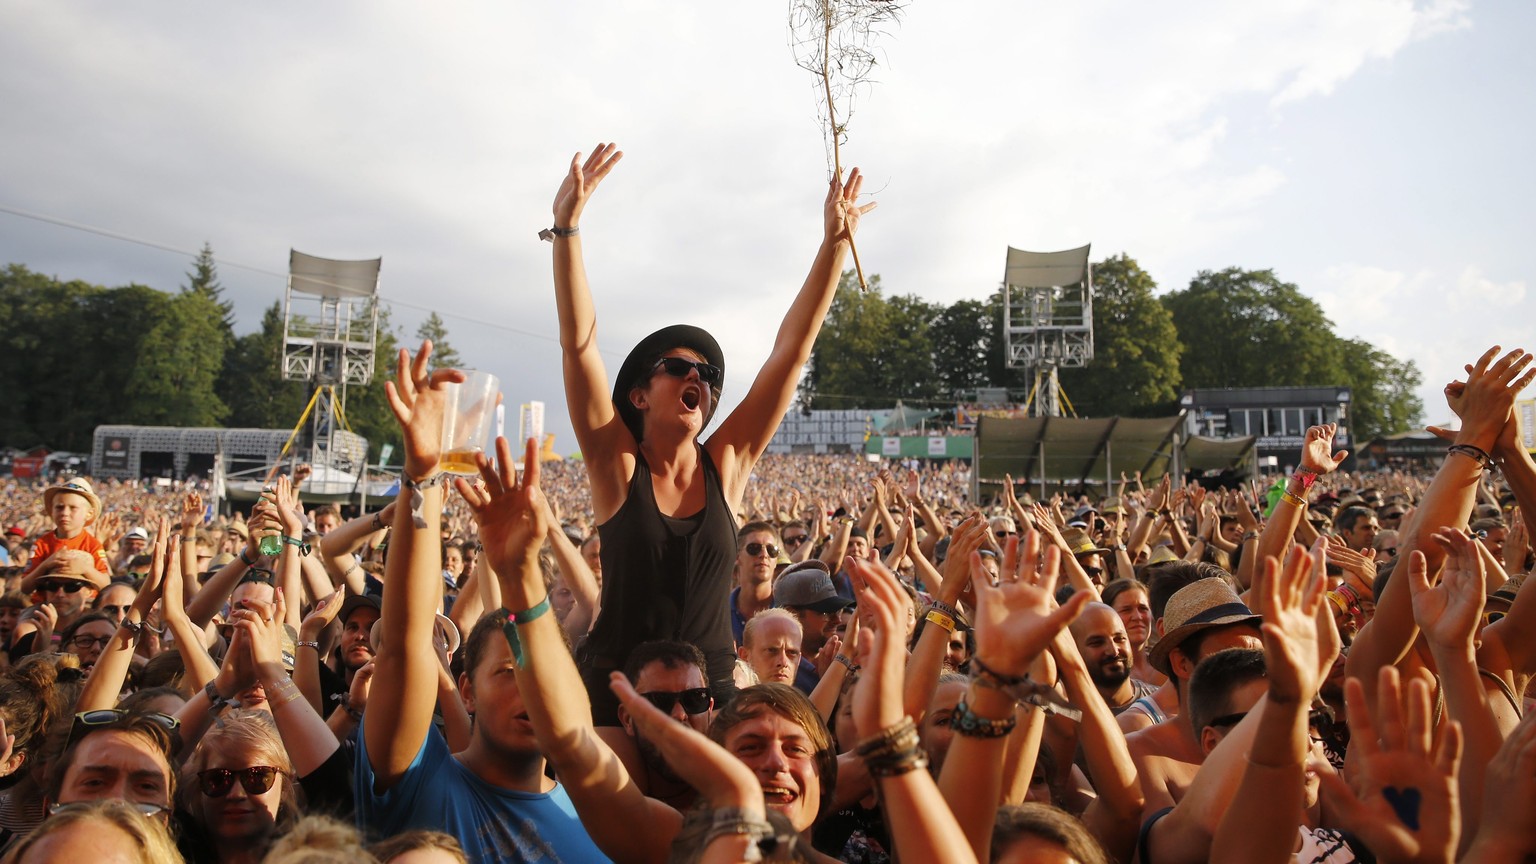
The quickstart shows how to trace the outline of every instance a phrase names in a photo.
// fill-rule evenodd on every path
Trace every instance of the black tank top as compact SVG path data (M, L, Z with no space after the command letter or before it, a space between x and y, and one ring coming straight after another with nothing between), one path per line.
M704 509L690 517L676 519L663 515L656 506L651 471L639 452L626 500L613 517L598 527L603 578L601 612L583 647L583 661L597 669L621 669L630 650L642 642L661 639L688 641L700 649L706 658L711 691L731 691L735 656L729 613L729 597L736 554L736 520L723 494L721 479L707 450L700 448L706 485Z

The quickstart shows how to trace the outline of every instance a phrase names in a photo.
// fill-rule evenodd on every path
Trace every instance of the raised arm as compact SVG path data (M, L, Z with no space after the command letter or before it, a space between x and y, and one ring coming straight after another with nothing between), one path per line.
M497 465L481 461L483 485L474 487L461 479L457 485L479 524L484 551L500 581L502 596L510 612L508 641L513 644L513 672L542 750L553 766L595 843L615 861L663 860L681 821L676 811L643 795L623 767L622 762L596 733L592 724L590 702L557 620L548 611L548 596L538 561L538 550L549 529L549 512L539 487L536 442L529 438L523 477L514 477L510 448L504 438L497 438Z
M906 601L893 574L876 563L849 559L848 567L861 603L860 616L864 625L860 654L865 674L854 692L853 715L861 742L856 748L875 780L897 856L902 860L962 862L975 859L958 822L948 808L929 771L914 721L902 708L902 681L904 677L906 625L902 611Z
M384 638L375 659L376 673L370 700L394 709L371 712L364 724L366 751L374 774L375 791L383 792L398 782L415 759L428 733L437 693L438 660L432 645L432 631L441 594L440 532L444 477L439 466L446 384L464 381L463 373L453 370L427 371L432 346L427 341L413 360L404 348L398 353L396 381L386 382L386 393L404 438L405 459L386 569L381 620Z
M877 206L872 203L861 207L856 203L863 180L858 168L853 168L845 185L838 176L830 180L824 206L823 239L808 275L779 328L773 349L742 402L732 412L708 443L722 468L727 501L739 502L752 466L764 451L793 399L801 371L807 361L826 313L837 290L842 265L862 215Z
M1478 455L1492 448L1512 412L1514 396L1536 375L1536 370L1525 372L1533 357L1521 350L1511 351L1495 362L1498 346L1492 347L1473 365L1467 366L1467 382L1452 381L1445 389L1449 405L1461 417L1462 427L1455 435L1455 443L1417 508L1411 524L1404 528L1399 541L1400 558L1415 549L1424 553L1430 573L1439 568L1446 552L1430 539L1436 528L1465 526L1484 467ZM1357 634L1348 657L1348 675L1369 680L1381 665L1397 664L1410 648L1418 632L1413 619L1407 580L1391 579L1379 599L1375 616ZM1367 689L1367 701L1374 695Z
M575 546L555 519L549 518L546 536L557 567L565 584L575 597L575 605L568 614L565 623L566 630L573 640L587 634L600 607L600 591L594 574Z
M277 563L277 586L291 602L286 607L284 623L296 630L302 622L300 608L304 595L301 560L303 525L302 509L298 501L297 493L288 477L284 475L277 478L272 493L275 497L273 510L282 527L283 548Z
M337 527L321 538L318 548L320 561L334 582L344 583L349 594L364 594L365 579L361 566L354 556L355 552L392 523L395 504L391 502L381 511L350 520Z
M1309 559L1294 549L1283 568L1267 584L1266 621L1262 627L1269 686L1267 696L1257 707L1257 727L1246 759L1247 766L1211 842L1210 861L1287 864L1292 861L1307 804L1305 797L1307 761L1309 754L1308 709L1332 660L1331 655L1324 664L1325 642L1319 635L1317 622L1325 604L1326 579L1320 549Z
M580 152L574 155L553 203L554 226L549 236L554 245L553 268L566 399L574 432L592 474L594 505L599 521L604 521L624 498L617 453L634 451L636 444L612 405L605 368L597 347L595 310L585 271L579 227L581 215L592 194L624 155L612 143L598 145L584 161ZM594 465L594 457L602 460L601 468Z
M300 690L282 665L281 648L285 595L279 591L273 605L254 599L245 608L232 613L232 626L245 631L245 644L258 680L262 685L279 734L299 776L307 776L320 768L339 747L339 741Z
M164 569L168 566L180 566L179 538L170 539L168 522L162 521L156 527L150 571L111 641L102 651L77 700L77 712L116 707L134 652L151 608L160 596Z

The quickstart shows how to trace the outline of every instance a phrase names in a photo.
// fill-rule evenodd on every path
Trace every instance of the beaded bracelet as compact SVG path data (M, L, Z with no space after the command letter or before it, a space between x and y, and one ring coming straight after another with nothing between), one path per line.
M975 738L1004 738L1013 731L1017 723L1017 718L1012 712L1004 719L985 718L974 712L963 697L957 704L950 718L950 728L954 734Z

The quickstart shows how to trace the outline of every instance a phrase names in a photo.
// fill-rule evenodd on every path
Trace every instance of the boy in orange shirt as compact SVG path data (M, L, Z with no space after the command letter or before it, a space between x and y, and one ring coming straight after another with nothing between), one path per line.
M79 550L90 555L97 570L104 574L110 574L106 551L98 539L85 529L100 515L101 502L89 481L83 478L74 478L46 489L43 494L44 508L54 523L55 529L39 537L34 544L30 562L23 572L24 577L57 564L59 555L64 550Z

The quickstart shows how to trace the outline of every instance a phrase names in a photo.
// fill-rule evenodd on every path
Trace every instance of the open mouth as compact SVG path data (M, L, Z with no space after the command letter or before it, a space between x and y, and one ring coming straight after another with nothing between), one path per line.
M764 805L783 811L793 805L799 796L797 792L786 787L778 786L763 786Z
M702 394L696 386L691 386L684 389L681 395L681 399L685 407L691 411L699 409L702 399Z

